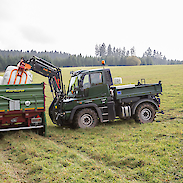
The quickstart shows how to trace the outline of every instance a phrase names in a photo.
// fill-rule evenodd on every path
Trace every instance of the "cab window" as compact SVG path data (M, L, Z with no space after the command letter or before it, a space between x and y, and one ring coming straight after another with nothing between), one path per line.
M93 73L90 75L91 79L91 85L93 85L102 84L103 82L103 80L102 73Z
M88 74L84 76L83 83L83 89L89 88L90 87L90 83L89 76Z

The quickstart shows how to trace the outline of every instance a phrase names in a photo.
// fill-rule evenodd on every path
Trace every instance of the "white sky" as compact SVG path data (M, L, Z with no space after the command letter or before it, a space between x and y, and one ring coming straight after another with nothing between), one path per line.
M182 24L183 12L182 8L183 2L182 0L0 0L0 50L23 50L50 51L54 50L75 54L90 55L95 56L95 45L105 43L107 47L110 43L112 47L121 48L125 47L127 51L134 46L136 50L136 55L141 57L148 47L152 49L160 52L168 58L166 59L174 59L183 60L183 26Z

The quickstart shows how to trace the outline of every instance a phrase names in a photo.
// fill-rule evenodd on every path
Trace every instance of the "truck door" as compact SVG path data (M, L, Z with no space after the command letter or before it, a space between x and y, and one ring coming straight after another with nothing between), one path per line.
M97 72L95 73L91 73L90 76L91 86L89 92L89 96L93 97L91 98L96 97L101 97L106 92L102 91L104 90L103 87L104 89L103 80L103 76L101 72Z
M100 97L108 96L109 92L108 86L105 84L104 84L103 80L103 76L102 72L93 72L95 73L86 74L83 81L83 87L85 95L85 97L93 98Z

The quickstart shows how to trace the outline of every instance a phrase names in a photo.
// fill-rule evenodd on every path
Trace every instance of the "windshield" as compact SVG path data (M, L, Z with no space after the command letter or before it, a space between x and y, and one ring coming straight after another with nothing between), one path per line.
M74 93L70 92L73 90L74 91L77 86L78 88L79 83L78 85L79 81L78 83L79 79L80 81L81 75L80 73L79 75L71 77L68 89L68 95L72 95Z
M78 83L77 80L77 76L74 76L73 78L72 76L69 84L69 88L68 89L69 91L74 90L74 85L75 87Z

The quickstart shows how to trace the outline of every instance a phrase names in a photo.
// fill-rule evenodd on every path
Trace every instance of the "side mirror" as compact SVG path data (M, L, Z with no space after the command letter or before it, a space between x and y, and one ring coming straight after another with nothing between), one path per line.
M82 80L79 80L79 87L82 88L83 87L83 83Z
M63 93L66 94L65 84L63 87Z

